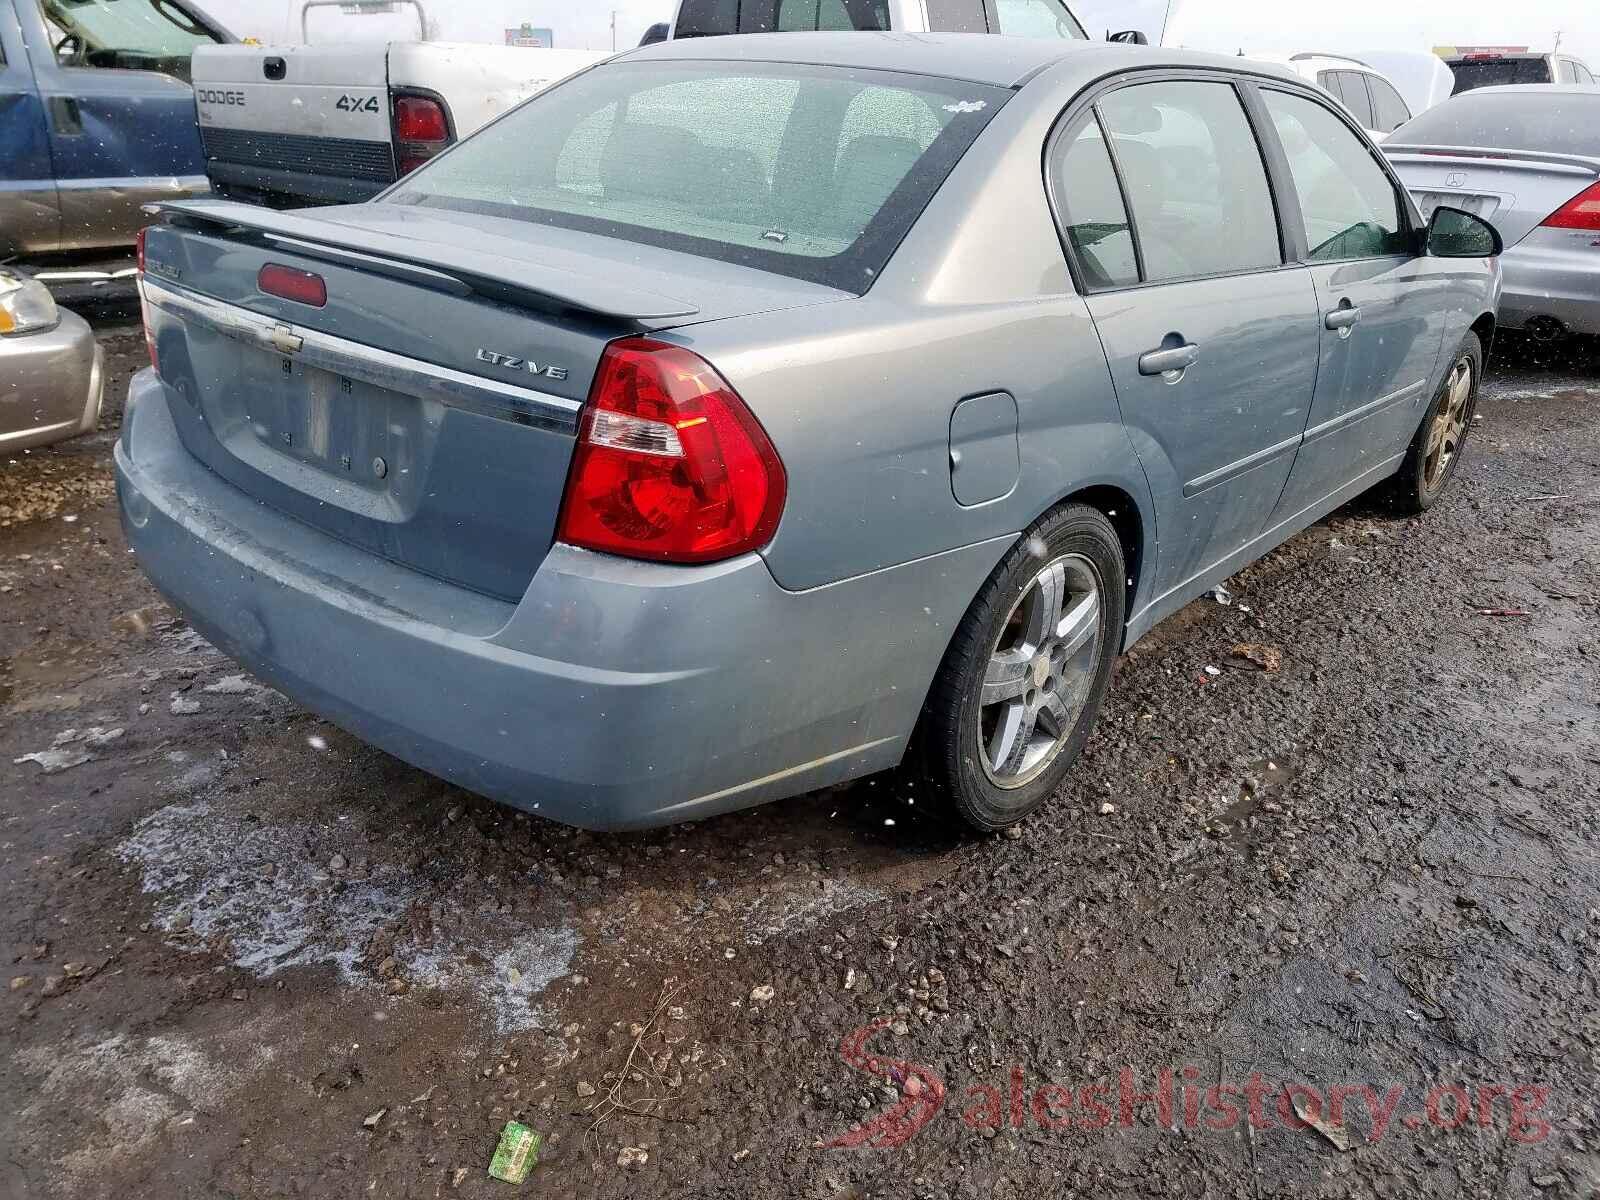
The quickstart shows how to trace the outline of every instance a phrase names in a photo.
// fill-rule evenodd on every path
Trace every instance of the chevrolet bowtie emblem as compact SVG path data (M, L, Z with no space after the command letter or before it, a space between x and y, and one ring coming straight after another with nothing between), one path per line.
M273 346L284 354L291 354L299 352L303 346L303 338L295 334L288 325L277 325L270 332L269 339Z

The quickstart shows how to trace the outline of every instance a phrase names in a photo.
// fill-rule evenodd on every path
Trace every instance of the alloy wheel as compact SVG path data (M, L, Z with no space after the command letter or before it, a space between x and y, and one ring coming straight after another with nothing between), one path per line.
M1002 628L988 660L979 701L978 753L990 782L1004 789L1021 788L1039 776L1060 753L1083 711L1093 686L1103 633L1101 583L1093 564L1080 554L1054 559L1036 574L1017 601Z
M1431 424L1423 458L1423 486L1430 495L1441 488L1459 451L1466 432L1468 413L1474 382L1474 368L1471 358L1463 358L1454 368L1447 382L1445 396Z

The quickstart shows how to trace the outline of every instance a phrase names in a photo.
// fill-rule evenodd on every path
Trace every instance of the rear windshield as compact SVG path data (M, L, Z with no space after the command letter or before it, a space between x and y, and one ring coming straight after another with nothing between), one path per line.
M891 28L888 0L683 0L678 10L675 36L679 38L747 33L802 31L883 31Z
M673 248L863 293L961 156L1012 93L990 86L881 72L773 64L686 62L624 63L593 69L541 94L405 180L384 200L522 219Z
M1396 131L1388 141L1394 145L1454 146L1536 151L1600 157L1600 92L1586 94L1542 89L1538 91L1505 93L1473 93L1455 98L1416 117Z
M1532 84L1547 84L1553 82L1548 61L1542 57L1461 61L1450 63L1456 78L1454 94L1491 86Z

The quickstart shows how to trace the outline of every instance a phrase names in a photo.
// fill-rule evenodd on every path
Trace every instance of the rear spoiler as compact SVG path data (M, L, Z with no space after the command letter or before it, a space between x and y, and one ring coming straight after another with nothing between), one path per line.
M304 254L460 294L471 291L509 300L570 309L637 322L689 317L701 311L696 305L668 296L553 267L536 261L449 247L317 218L315 211L281 212L233 201L203 199L153 203L143 210L174 225L191 229L255 234Z
M1553 167L1563 169L1571 173L1600 174L1600 158L1538 151L1480 147L1466 147L1386 142L1382 147L1385 157L1418 160L1456 160L1475 162L1491 161L1511 167Z

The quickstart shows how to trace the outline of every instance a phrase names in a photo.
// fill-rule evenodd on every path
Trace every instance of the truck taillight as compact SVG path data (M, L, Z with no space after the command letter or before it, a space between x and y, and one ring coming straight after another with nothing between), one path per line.
M448 147L454 140L448 112L441 101L428 96L400 95L393 100L393 119L399 174L408 174Z
M679 563L705 563L759 550L774 534L786 499L786 476L781 462L765 432L739 396L708 362L683 348L645 338L628 338L611 343L604 352L591 392L565 494L558 537L569 544L628 557Z
M152 367L159 371L156 343L152 327L149 304L145 294L144 279L146 268L146 239L150 227L142 227L136 235L136 252L138 276L136 285L140 295L141 315L148 352Z
M1543 222L1544 227L1589 231L1600 231L1600 183L1596 183L1565 204Z

